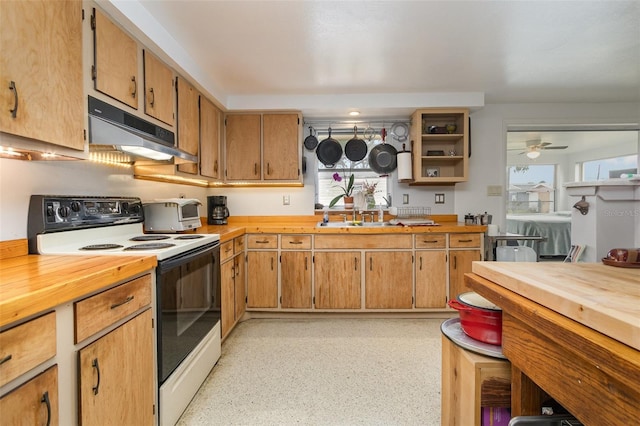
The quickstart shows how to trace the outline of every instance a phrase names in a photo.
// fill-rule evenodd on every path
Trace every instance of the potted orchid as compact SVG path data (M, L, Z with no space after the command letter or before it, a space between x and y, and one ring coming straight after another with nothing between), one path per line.
M354 187L354 176L352 173L345 186L337 186L342 190L343 194L337 196L330 201L329 207L333 207L341 198L344 198L345 208L353 207L353 197L352 195ZM343 177L338 173L333 173L333 180L336 182L343 182Z

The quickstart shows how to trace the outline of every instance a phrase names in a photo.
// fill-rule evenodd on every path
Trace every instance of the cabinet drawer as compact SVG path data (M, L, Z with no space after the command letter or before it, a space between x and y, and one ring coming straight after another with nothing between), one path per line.
M57 426L59 422L58 385L58 366L54 365L1 398L0 399L0 410L3 425L48 425Z
M234 253L234 241L228 241L221 244L220 253L220 258L221 262L224 262L232 257Z
M446 234L415 234L415 247L419 249L432 248L446 248Z
M477 233L471 234L449 234L449 246L452 248L458 248L473 247L475 248L480 247L481 241L481 234Z
M56 355L56 318L55 311L12 328L0 333L0 387Z
M271 234L256 234L252 235L247 235L247 244L249 249L258 249L273 248L277 248L278 245L277 240L277 235Z
M243 236L241 237L237 237L233 240L234 246L234 254L238 254L243 252L245 248L245 237Z
M282 235L281 240L281 246L283 250L292 249L311 249L311 235Z
M75 325L75 344L83 340L147 305L151 304L151 275L147 275L128 282L78 302L74 303Z
M412 235L388 235L316 235L314 244L316 249L337 249L341 248L358 249L398 249L403 248L408 249L412 249Z

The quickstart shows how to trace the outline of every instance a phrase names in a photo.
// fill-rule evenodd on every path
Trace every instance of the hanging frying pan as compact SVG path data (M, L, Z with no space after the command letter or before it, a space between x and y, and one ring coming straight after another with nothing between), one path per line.
M320 142L316 150L316 154L319 161L327 167L330 168L334 167L335 165L340 159L342 157L343 151L342 147L339 142L335 139L331 137L331 127L328 130L328 137Z
M345 146L345 155L349 160L354 161L359 161L366 157L367 151L367 146L365 141L358 138L357 133L357 126L354 126L354 137L347 142Z
M305 138L304 143L305 148L311 151L312 151L316 148L318 144L318 140L316 136L315 137L316 132L314 128L310 126L309 128L310 134L310 135Z
M397 152L396 148L389 144L385 143L381 143L372 148L368 157L370 168L380 175L387 175L396 169L397 165Z

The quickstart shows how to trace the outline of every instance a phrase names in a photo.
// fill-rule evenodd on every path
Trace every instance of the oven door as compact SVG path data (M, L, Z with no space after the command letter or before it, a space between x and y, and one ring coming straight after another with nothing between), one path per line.
M156 271L158 370L159 384L162 384L216 324L220 319L220 302L221 298L220 281L220 249L219 242L212 244L173 257L159 262Z

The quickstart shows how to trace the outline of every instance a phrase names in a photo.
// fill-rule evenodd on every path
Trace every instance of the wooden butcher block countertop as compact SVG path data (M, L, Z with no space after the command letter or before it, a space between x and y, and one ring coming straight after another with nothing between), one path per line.
M640 269L609 266L599 263L545 263L474 262L472 268L474 273L503 287L640 351Z
M152 269L158 264L155 256L68 256L46 255L23 255L0 260L0 327L15 322L94 292L128 278Z

